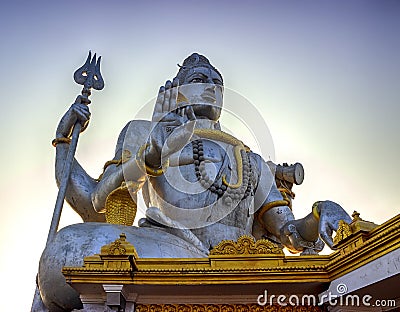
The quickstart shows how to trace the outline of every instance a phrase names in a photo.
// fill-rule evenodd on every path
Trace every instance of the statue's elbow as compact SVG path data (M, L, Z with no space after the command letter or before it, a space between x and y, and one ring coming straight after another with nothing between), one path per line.
M92 193L91 195L91 199L94 210L98 213L104 213L105 211L105 202L98 193Z

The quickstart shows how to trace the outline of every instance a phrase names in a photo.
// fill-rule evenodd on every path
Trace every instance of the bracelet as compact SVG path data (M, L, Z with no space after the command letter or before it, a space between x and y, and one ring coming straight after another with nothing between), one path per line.
M116 167L120 166L122 164L126 163L131 157L131 153L130 151L125 149L122 152L121 158L117 159L110 160L105 163L103 167L103 171L99 177L95 180L98 182L103 178L103 175L106 169L111 165L116 165Z
M109 166L115 164L117 167L121 165L122 164L126 163L131 157L131 153L129 150L125 149L122 152L121 158L117 159L110 160L105 163L103 167L103 173L107 168Z
M114 160L110 160L105 163L103 167L103 171L105 171L106 170L108 166L115 164L117 167L122 163L122 159L118 159Z
M270 202L262 206L259 211L257 217L258 222L265 228L265 225L262 219L262 216L269 210L276 207L281 206L288 206L288 204L289 204L287 200L278 200L276 201Z
M149 166L145 163L144 157L144 153L149 144L143 144L139 149L136 155L136 160L140 168L145 168L147 174L154 177L161 176L164 172L164 168L167 169L169 165L169 159L159 168L153 168Z
M55 148L56 147L58 143L65 143L69 144L71 143L71 139L69 138L61 137L59 138L54 138L56 139L52 140L52 144Z

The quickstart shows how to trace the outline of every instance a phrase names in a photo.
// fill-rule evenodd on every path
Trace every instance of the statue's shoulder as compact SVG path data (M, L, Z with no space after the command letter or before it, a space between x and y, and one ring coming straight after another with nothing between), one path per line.
M132 120L128 122L127 123L121 131L119 136L123 135L123 136L132 134L147 133L147 135L150 131L151 123L151 121L147 120Z
M148 138L150 134L151 125L151 121L147 120L130 120L124 127L121 131L119 135L117 143L116 150L123 148L131 150L132 146L135 150L142 145L146 143Z
M253 174L257 177L260 177L262 171L264 160L262 156L255 152L251 151L250 150L247 154L249 158L252 169Z
M250 150L248 153L247 153L249 157L251 162L258 165L258 166L265 160L262 157L262 156L255 152Z

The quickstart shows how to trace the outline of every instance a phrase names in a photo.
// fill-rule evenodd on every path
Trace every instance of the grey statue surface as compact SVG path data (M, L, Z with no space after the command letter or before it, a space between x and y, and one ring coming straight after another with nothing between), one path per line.
M351 217L337 204L330 201L317 202L309 215L302 219L296 220L290 207L291 203L280 190L284 183L289 194L292 185L302 183L302 166L277 166L251 151L241 142L229 134L222 132L219 122L223 101L223 78L204 56L194 53L185 60L174 79L165 83L159 90L151 121L141 120L130 121L122 130L117 142L113 161L107 166L100 180L90 177L78 162L74 160L65 199L82 218L84 223L72 225L62 229L44 251L39 264L38 284L42 300L50 311L70 311L81 307L79 296L66 282L61 272L62 266L80 266L85 256L99 253L100 247L113 241L123 232L135 247L140 257L172 258L207 257L209 250L223 240L236 240L244 234L267 238L291 251L306 254L315 254L322 250L324 242L333 249L332 232L336 230L341 219L351 223ZM136 200L137 191L141 189L147 208L145 218L139 221L139 227L105 223L105 211L107 196L123 184L130 185L131 197ZM60 180L69 145L68 141L75 123L79 122L85 130L90 118L89 106L78 97L61 119L56 132L56 180Z

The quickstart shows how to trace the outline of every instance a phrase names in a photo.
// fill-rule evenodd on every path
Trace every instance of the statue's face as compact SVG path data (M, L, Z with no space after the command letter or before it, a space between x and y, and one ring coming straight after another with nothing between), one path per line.
M192 106L195 114L198 119L204 118L216 121L219 119L221 113L221 109L223 101L223 85L222 80L218 73L211 69L206 67L195 67L190 69L184 80L184 83L179 88L179 93L185 97Z

